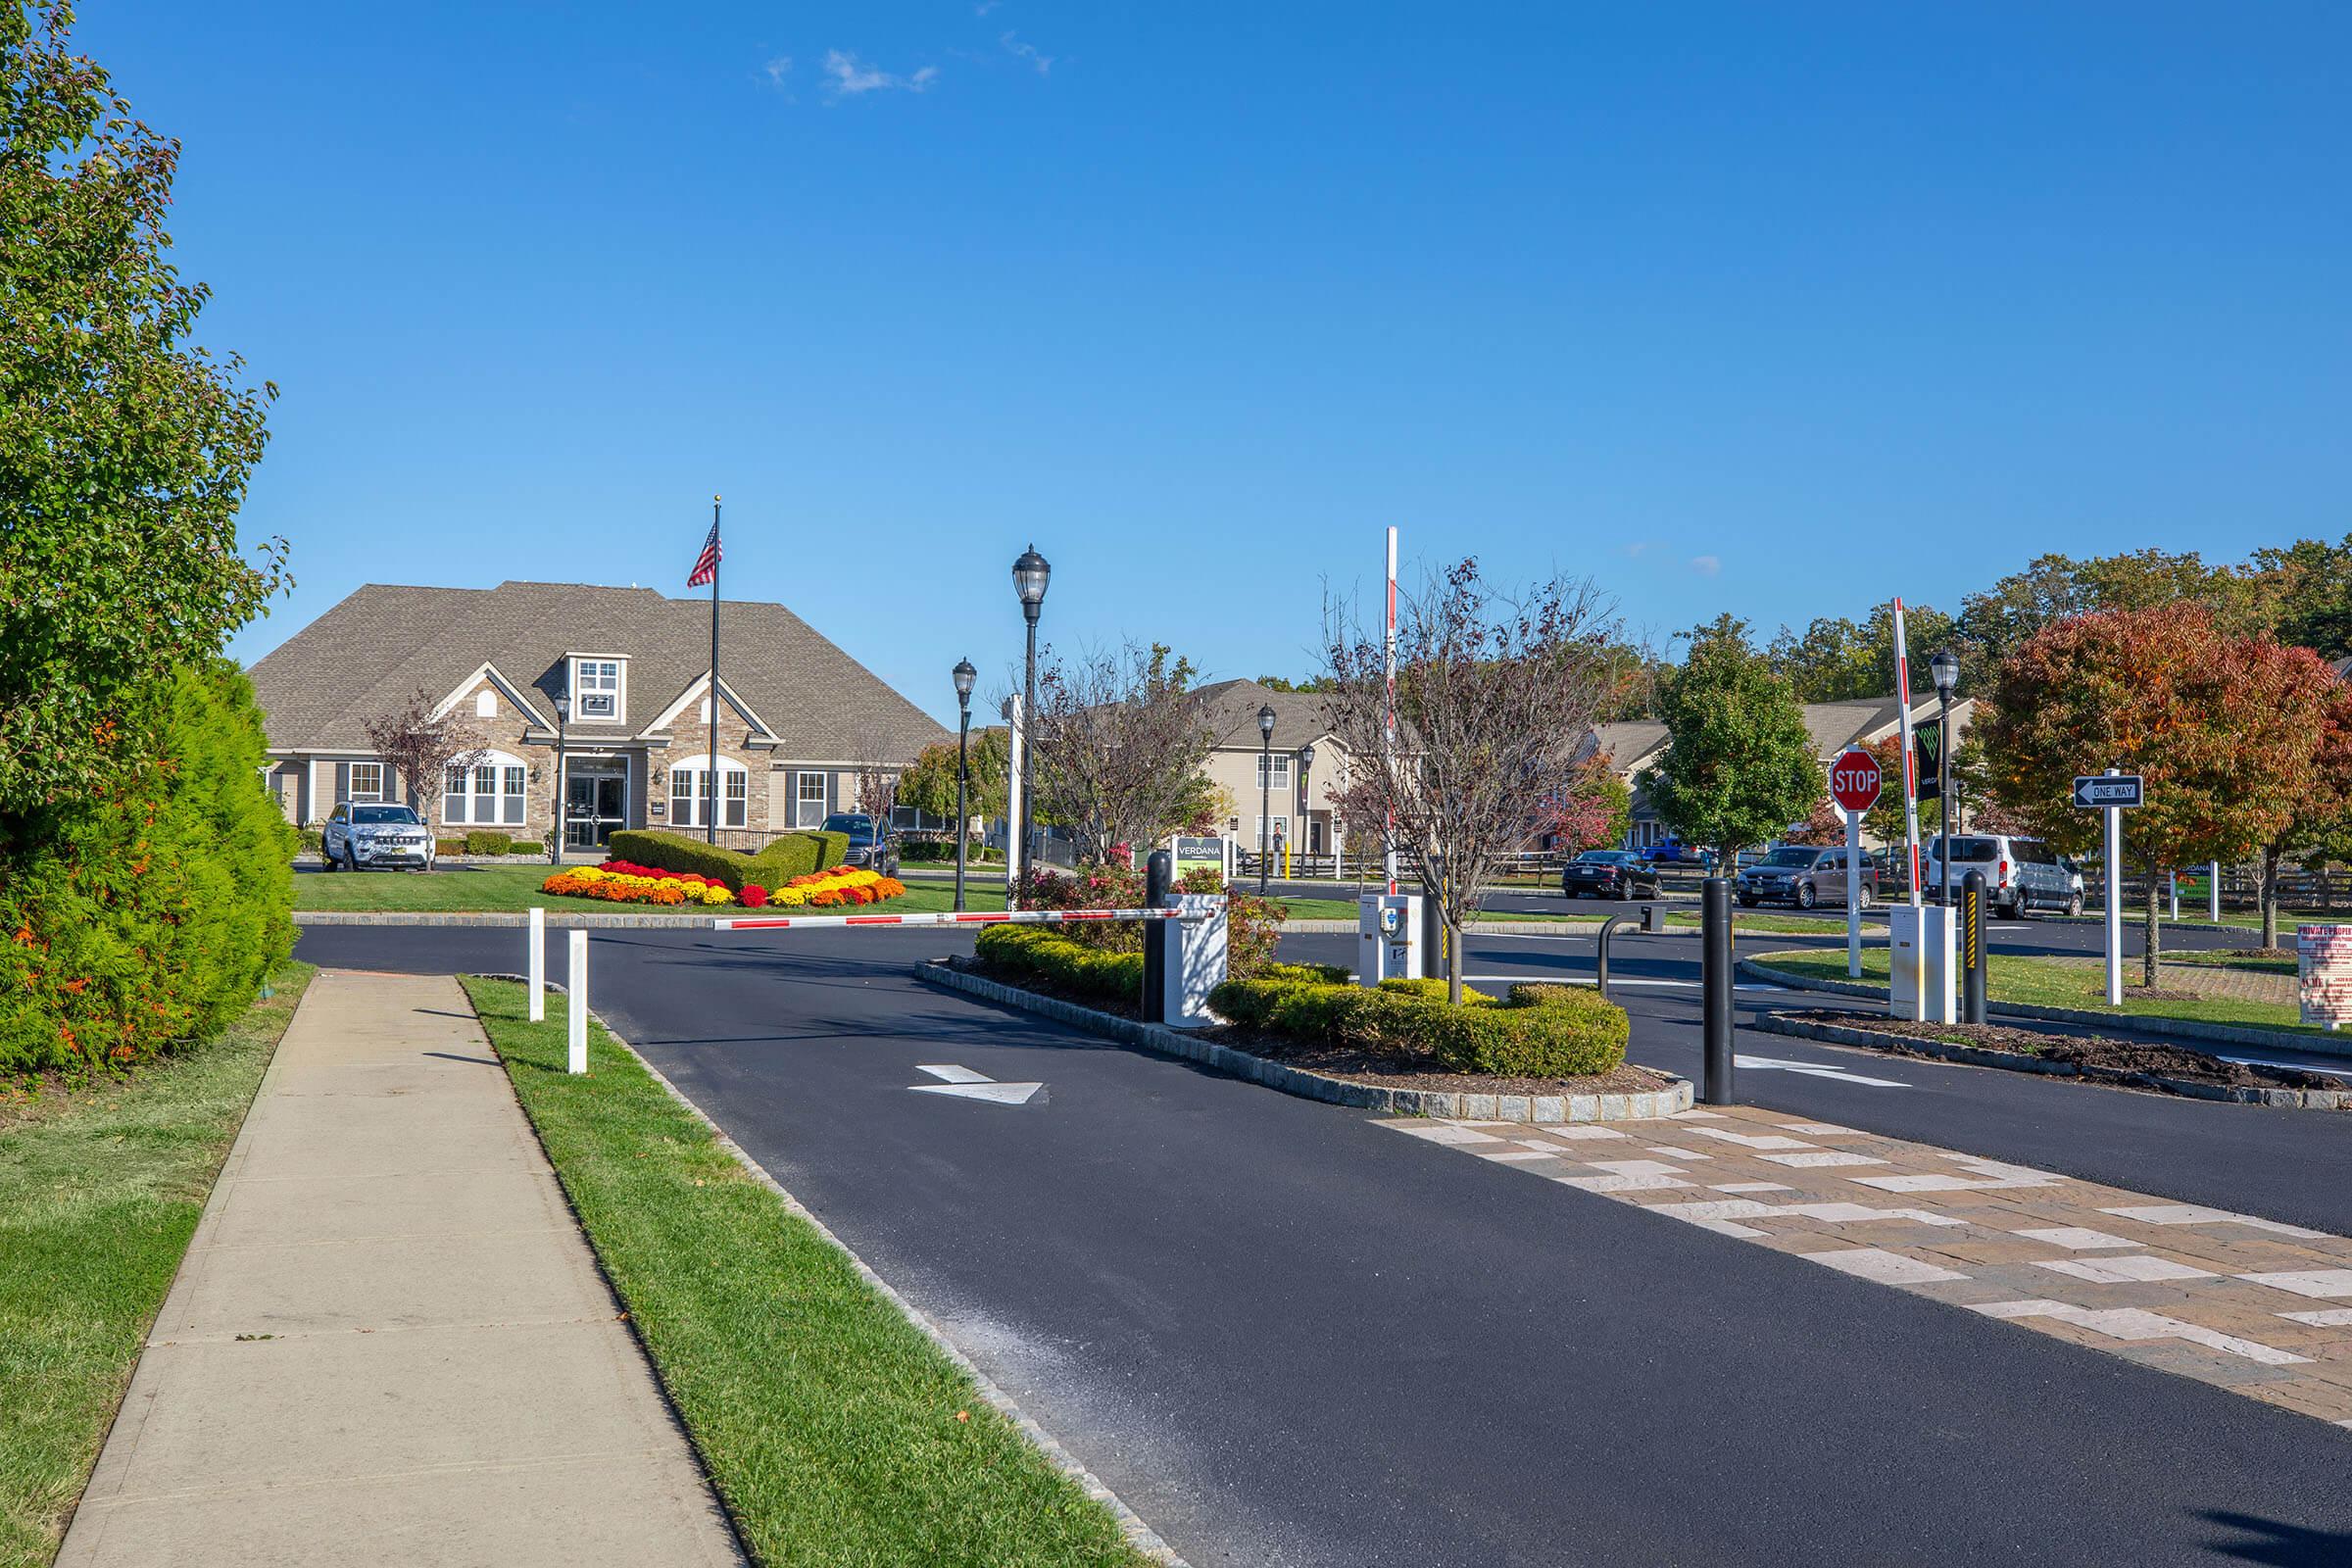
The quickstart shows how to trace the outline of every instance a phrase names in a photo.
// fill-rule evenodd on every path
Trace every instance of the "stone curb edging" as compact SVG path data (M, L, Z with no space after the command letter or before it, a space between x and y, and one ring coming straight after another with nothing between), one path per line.
M2318 1054L2352 1054L2352 1038L2293 1034L2284 1031L2136 1014L2117 1014L2025 1004L1988 1003L1987 1013L1997 1017L2063 1023L2090 1027L2122 1028L2176 1039L2304 1051ZM1882 1001L1887 1000L1887 988L1840 980L1827 980L1776 969L1756 959L1739 959L1735 968L1743 976L1795 990L1806 990Z
M1671 1089L1634 1094L1551 1096L1487 1095L1422 1090L1399 1090L1360 1084L1287 1065L1171 1028L1125 1018L955 969L937 960L915 966L914 974L921 982L1043 1015L1108 1038L1200 1063L1230 1075L1302 1098L1395 1114L1472 1120L1553 1123L1654 1119L1691 1108L1692 1083L1674 1075Z
M982 1397L1016 1426L1029 1441L1096 1501L1111 1511L1130 1544L1162 1568L1191 1568L1190 1564L1111 1490L1030 1416L921 1311L879 1275L634 1046L592 1007L588 1015L686 1111L709 1130L717 1145L778 1198L790 1213L809 1225L824 1242L846 1256L862 1281L892 1305L973 1382ZM526 975L483 974L480 978L527 984ZM545 988L560 995L564 988L550 981Z
M2296 1090L2218 1086L2153 1074L2059 1062L2046 1062L2013 1054L1961 1045L1923 1036L1890 1036L1883 1032L1793 1019L1770 1012L1756 1019L1752 1026L1763 1031L1832 1044L1874 1050L1888 1055L1886 1041L1899 1039L1908 1053L1961 1064L2080 1080L2116 1087L2150 1089L2200 1100L2277 1107L2333 1110L2352 1108L2352 1091Z

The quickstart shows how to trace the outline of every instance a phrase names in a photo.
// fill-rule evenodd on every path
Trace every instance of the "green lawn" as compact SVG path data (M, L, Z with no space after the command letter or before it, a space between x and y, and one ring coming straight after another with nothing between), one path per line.
M605 901L547 895L539 890L552 869L545 864L447 869L428 872L298 873L295 879L295 907L300 910L424 912L479 912L521 911L532 906L612 913L635 910L665 913L683 912L675 907L612 904ZM952 908L953 884L916 883L901 898L882 906L893 911L915 912ZM1004 906L1002 885L984 886L967 877L967 908L1000 910ZM709 910L711 914L743 912L735 906Z
M1987 1000L2101 1012L2120 1017L2166 1017L2213 1023L2253 1025L2318 1035L2326 1031L2301 1026L2296 1005L2214 998L2185 1001L2152 1001L2128 997L2120 1009L2105 1005L2102 973L2096 966L2068 965L2041 958L1993 954L1987 975ZM1842 950L1810 950L1752 955L1756 962L1809 978L1846 980L1846 957ZM1862 950L1863 982L1886 985L1890 953L1884 945ZM2137 960L2127 960L2126 985L2137 980Z
M1142 1565L1112 1519L984 1400L964 1374L857 1274L849 1259L751 1175L631 1055L591 1023L589 1075L564 1074L564 999L552 996L545 1024L526 1023L521 986L468 978L466 984L572 1203L720 1490L762 1564Z
M274 977L275 991L218 1040L121 1081L0 1103L0 1568L37 1568L50 1563L223 1159L313 969L290 963Z

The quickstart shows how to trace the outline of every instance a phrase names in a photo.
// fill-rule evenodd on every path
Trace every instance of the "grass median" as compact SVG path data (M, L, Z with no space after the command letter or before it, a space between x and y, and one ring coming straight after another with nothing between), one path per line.
M258 1003L218 1039L125 1078L0 1102L0 1568L37 1568L51 1561L228 1150L314 968L291 962L273 976L273 997Z
M623 1049L591 1022L589 1075L564 1073L564 999L551 996L546 1023L527 1023L522 986L468 977L465 983L569 1198L728 1505L760 1562L774 1564L1143 1565L1112 1517L982 1398L969 1378L859 1276L850 1259L752 1175Z
M1986 975L1988 1001L2099 1012L2120 1018L2159 1017L2321 1035L2326 1031L2301 1025L2297 1005L2217 997L2188 1000L2127 997L2120 1008L2105 1004L2103 971L2097 963L2026 956L1992 952ZM1812 979L1846 981L1846 957L1842 949L1785 951L1746 956L1767 967ZM1886 946L1867 947L1862 951L1863 982L1883 987L1888 983L1889 954ZM2126 984L2135 984L2140 970L2138 959L2126 960Z

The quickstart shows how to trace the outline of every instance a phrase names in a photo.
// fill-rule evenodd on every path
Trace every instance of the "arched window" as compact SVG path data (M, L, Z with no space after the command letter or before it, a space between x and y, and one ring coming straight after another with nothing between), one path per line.
M703 827L710 824L714 808L708 754L672 761L669 768L669 821L673 827ZM748 827L749 771L743 763L723 755L718 758L719 799L717 824L728 827Z
M489 718L496 717L498 712L497 698L493 690L485 688L476 695L474 710L476 717Z
M517 758L502 752L484 752L470 768L450 767L445 772L442 819L445 824L511 827L525 826L527 766Z

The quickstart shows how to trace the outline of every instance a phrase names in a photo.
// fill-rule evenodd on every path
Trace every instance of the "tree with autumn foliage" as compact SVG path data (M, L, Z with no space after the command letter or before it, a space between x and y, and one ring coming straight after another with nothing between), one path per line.
M2335 860L2352 859L2352 685L2332 680L2313 737L2314 747L2308 785L2295 799L2289 819L2260 848L2259 901L2263 948L2278 948L2281 862L2290 855L2300 856L2306 868L2317 870ZM2306 657L2331 678L2333 670L2308 649L2293 648L2288 653Z
M2145 864L2143 985L2155 987L2161 955L2157 875L2162 867L2241 858L2284 833L2312 783L2333 673L2306 650L2286 648L2268 636L2229 637L2203 606L2177 604L2091 613L2057 622L2026 639L1995 672L1988 710L1979 715L1993 798L2059 849L2089 852L2102 840L2100 814L2072 806L2072 780L2112 767L2144 777L2146 804L2124 814L2125 844Z
M1615 770L1607 754L1589 757L1550 817L1547 829L1557 850L1569 856L1621 843L1630 829L1632 807L1631 789Z

